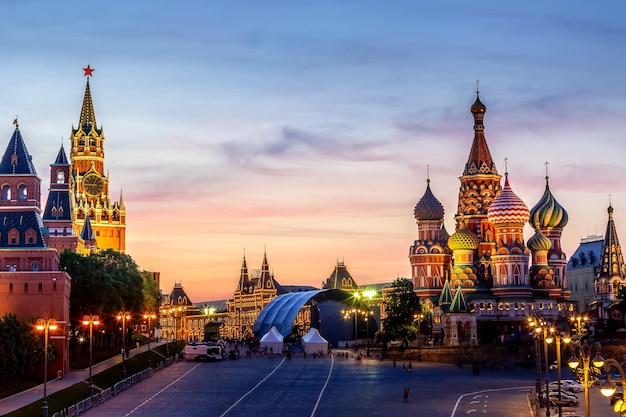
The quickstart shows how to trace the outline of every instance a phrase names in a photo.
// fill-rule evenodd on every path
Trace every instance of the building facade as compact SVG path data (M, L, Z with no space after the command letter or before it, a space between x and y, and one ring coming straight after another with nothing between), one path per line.
M415 291L433 313L433 336L446 344L473 343L525 331L527 317L533 313L554 319L576 309L572 301L566 275L566 257L561 248L560 242L562 231L568 220L567 212L555 199L549 187L547 171L545 190L538 203L530 210L514 192L505 169L504 187L491 155L485 136L484 118L486 109L477 92L476 100L470 108L473 119L474 138L460 181L454 233L449 235L444 226L444 208L431 191L428 178L425 193L415 206L414 213L418 228L418 236L409 249L409 257ZM523 228L528 221L536 232L526 243L523 236ZM476 326L471 318L458 321L453 317L463 317L469 313L475 314ZM454 303L459 291L463 297Z
M15 314L22 319L39 318L56 320L58 327L55 331L50 331L50 342L57 348L58 356L50 365L49 370L52 375L59 372L63 374L69 371L69 300L71 288L71 279L67 273L59 269L59 252L47 245L41 215L41 180L38 176L16 120L15 129L0 163L0 263L0 297L3 301L0 305L0 316L10 313Z
M603 236L592 235L582 238L578 247L568 261L567 268L567 275L571 293L571 300L577 302L578 306L578 312L583 312L587 310L590 304L594 302L596 298L595 293L595 279L599 271L599 267L604 239Z

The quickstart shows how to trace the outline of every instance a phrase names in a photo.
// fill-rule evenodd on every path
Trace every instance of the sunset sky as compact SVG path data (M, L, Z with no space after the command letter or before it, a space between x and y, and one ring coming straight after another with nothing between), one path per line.
M68 151L71 127L78 122L85 85L82 68L89 65L96 70L90 82L98 125L104 126L106 162L114 197L122 190L127 211L127 251L142 268L161 272L162 291L169 293L175 281L181 282L193 302L230 298L236 286L244 250L250 269L260 268L264 250L278 283L319 286L331 273L337 260L344 261L358 284L389 282L399 276L411 277L407 251L418 233L412 209L424 193L429 165L431 190L446 208L446 228L453 233L459 183L474 135L470 111L479 78L480 96L487 109L485 124L487 141L500 175L507 157L510 185L531 209L543 194L548 160L551 191L570 214L562 242L569 256L584 236L605 233L610 194L619 235L626 242L626 1L608 0L598 4L586 1L517 2L320 0L312 2L276 1L177 1L38 2L25 0L3 5L0 15L0 146L4 149L12 134L15 115L42 182L42 192L47 196L49 169L62 141Z

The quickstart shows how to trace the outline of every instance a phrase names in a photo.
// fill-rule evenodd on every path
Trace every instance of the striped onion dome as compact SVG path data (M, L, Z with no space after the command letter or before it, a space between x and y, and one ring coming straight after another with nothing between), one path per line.
M536 228L562 228L568 223L568 215L565 209L556 200L549 189L548 178L546 175L546 187L543 195L537 204L531 209L530 213L532 221L532 226Z
M444 209L442 205L432 193L429 185L430 181L428 178L427 183L427 187L425 192L423 196L416 205L414 211L414 215L417 220L442 220L444 216Z
M477 236L471 231L467 228L464 220L462 219L459 226L458 230L454 233L448 238L448 246L452 251L459 250L473 250L478 248L479 241Z
M537 227L535 233L532 237L528 239L527 243L527 247L533 252L545 251L549 251L552 247L552 243L550 239L543 234Z
M525 204L512 190L508 181L508 174L505 174L505 184L500 195L493 200L488 210L488 220L494 224L505 224L510 223L519 224L523 224L527 222L530 216L529 210Z

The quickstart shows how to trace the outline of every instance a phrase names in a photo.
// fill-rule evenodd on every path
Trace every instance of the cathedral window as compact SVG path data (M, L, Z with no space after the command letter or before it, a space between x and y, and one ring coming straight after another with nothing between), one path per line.
M2 187L2 197L1 195L2 200L10 200L11 198L11 189L10 185L7 184Z
M40 270L40 266L39 262L36 261L31 263L31 270L34 271L38 271Z

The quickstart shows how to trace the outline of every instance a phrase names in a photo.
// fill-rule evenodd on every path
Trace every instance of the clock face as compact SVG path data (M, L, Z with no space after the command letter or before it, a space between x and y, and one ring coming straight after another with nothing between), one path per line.
M83 188L86 193L91 196L99 195L103 188L104 183L102 178L99 174L91 173L83 178Z

